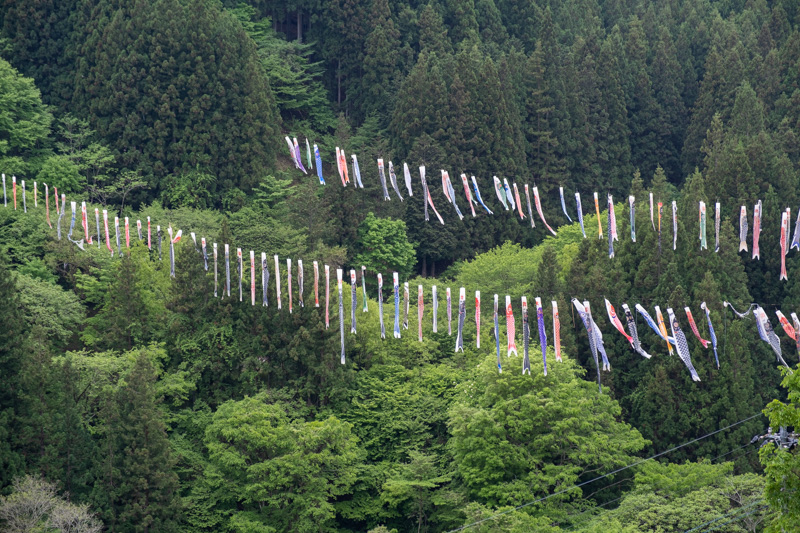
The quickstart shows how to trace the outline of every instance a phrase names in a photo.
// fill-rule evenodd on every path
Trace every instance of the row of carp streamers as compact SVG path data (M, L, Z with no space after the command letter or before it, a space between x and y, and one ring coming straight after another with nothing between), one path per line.
M523 221L526 217L517 184L494 176L493 182L496 195L506 211L517 212ZM780 236L781 264L779 280L787 280L785 257L792 248L800 249L800 210L796 219L793 240L789 241L790 207L782 213ZM460 176L472 218L477 216L476 207L483 208L489 215L494 214L482 199L475 176L469 179L463 172ZM614 258L614 242L619 240L613 198L607 194L607 218L609 257ZM425 166L420 166L419 171L424 201L424 219L429 222L429 206L442 225L444 220L434 205L427 182ZM649 205L651 225L658 233L658 246L661 251L663 202L654 203L653 193L649 193ZM761 229L762 205L760 199L754 207L752 245L752 259L760 260L759 241ZM446 170L441 170L443 192L447 200L453 207L460 220L464 218L457 202L455 189ZM708 248L707 229L707 210L705 202L699 201L698 206L699 228L699 245L701 250ZM343 187L351 182L345 151L336 146L336 165ZM748 223L746 206L740 206L739 252L748 251ZM286 140L295 167L307 174L302 158L301 148L296 138L290 139L287 135ZM386 167L383 159L377 159L378 172L382 188L384 200L391 200L386 180ZM532 187L537 213L545 226L554 236L557 232L545 221L538 186ZM635 196L628 196L630 220L631 241L636 242L635 213ZM677 202L672 201L672 237L673 251L677 246L678 216ZM364 188L356 154L351 154L352 170L356 188ZM399 199L403 201L393 163L388 161L389 181ZM719 252L719 238L721 211L720 203L715 202L715 252ZM575 196L578 220L584 239L586 237L580 193L576 192ZM318 146L314 143L313 148L317 174L321 184L325 184L322 172L322 162ZM527 207L527 215L532 227L536 227L532 211L529 185L525 183L524 190ZM413 197L412 178L408 165L403 162L403 175L408 195ZM595 191L594 201L598 224L598 239L604 239L600 213L600 198ZM559 190L562 210L568 221L573 223L566 206L563 186ZM306 138L307 161L309 168L313 170L310 144ZM656 208L658 223L656 227Z
M672 335L668 332L660 307L655 307L656 320L639 304L634 307L649 326L666 344L670 356L675 350L696 382L700 379L692 363L687 340L672 309L666 309ZM105 241L106 249L114 256L107 210L102 211L104 233L100 231L100 209L95 209L96 234L91 232L85 201L80 205L82 238L74 239L77 203L71 202L71 220L66 238L81 249L95 240L100 248ZM572 299L573 304L584 324L597 370L598 385L601 391L600 358L603 372L611 369L601 331L593 319L589 302ZM634 316L627 304L622 305L627 326L627 332L611 303L606 299L605 304L610 322L626 339L634 351L647 359L651 357L641 346ZM736 311L730 303L723 303L744 319L752 310L756 318L759 335L774 351L779 362L789 368L782 356L780 342L762 308L754 303L743 314ZM703 347L712 346L718 369L717 339L712 324L710 311L704 301L701 306L706 315L710 340L703 339L689 307L684 309L691 329ZM516 325L510 295L505 296L506 356L518 355L516 343ZM527 297L521 299L523 353L522 372L530 374L530 329ZM345 365L345 337L343 269L336 269L341 349L341 363ZM536 320L542 354L544 375L547 375L547 339L542 301L538 296L535 300ZM463 287L459 291L457 326L455 350L463 352L466 314L466 293ZM502 372L499 297L494 294L493 325L498 372ZM393 272L394 316L393 337L401 338L400 284L398 273ZM795 313L791 314L793 326L781 312L776 313L784 330L795 343L800 355L800 321ZM266 253L261 252L261 306L269 306L268 289L270 272ZM357 270L350 270L351 304L351 334L357 333ZM556 360L561 361L560 323L557 302L552 300L552 327ZM242 248L237 248L235 262L239 301L243 301L246 291L243 287L245 268ZM57 236L60 241L62 221L66 213L66 197L54 188ZM221 296L231 298L230 245L224 244L224 282ZM181 239L182 229L174 233L171 225L167 228L169 249L170 275L175 277L175 260L174 245ZM330 266L324 265L325 284L324 301L326 329L330 327ZM137 236L151 251L153 246L151 220L147 217L146 233L140 220L136 220ZM256 304L256 253L252 249L249 253L251 306ZM418 341L423 341L424 287L419 284L417 297L418 325ZM297 260L297 303L304 308L304 270L302 260ZM381 339L386 337L383 308L383 276L378 273L378 299ZM403 286L403 308L402 329L409 329L410 292L407 281ZM217 242L212 247L215 298L219 296L219 252ZM274 255L274 264L276 300L278 309L282 309L279 255ZM435 284L431 289L432 315L432 332L438 332L438 293ZM286 259L289 313L293 313L293 296L292 259ZM480 291L475 291L476 348L480 348L480 328L481 306ZM313 295L315 307L320 307L319 280L319 263L313 261ZM195 248L202 256L205 271L209 271L209 258L206 239L202 238L198 250L196 235L191 233ZM452 305L451 288L445 290L448 335L452 335ZM122 255L120 220L114 216L114 239L117 257ZM361 267L362 312L368 312L365 265ZM45 215L47 224L51 227L48 186L44 184ZM124 217L124 247L130 248L130 219ZM162 257L162 229L156 225L156 244L160 261ZM613 203L609 200L609 226L615 234ZM13 206L17 207L16 178L12 178ZM21 180L23 210L27 212L25 183ZM782 237L787 233L786 229L789 213L783 212ZM760 202L756 207L755 227L760 228ZM38 185L34 181L34 207L38 207ZM7 208L4 174L3 178L4 204ZM701 223L704 216L704 206L701 202ZM754 249L759 243L755 232ZM631 196L631 210L633 214L633 201Z

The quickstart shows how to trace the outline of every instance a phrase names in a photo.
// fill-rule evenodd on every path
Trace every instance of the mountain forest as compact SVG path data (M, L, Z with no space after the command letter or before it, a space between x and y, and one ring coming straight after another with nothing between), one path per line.
M0 158L4 195L0 222L0 530L11 532L131 533L416 532L800 532L800 338L787 317L800 311L800 245L788 246L800 212L800 2L788 0L3 0L0 4ZM625 324L623 306L675 314L685 336L668 327L659 335L633 310L644 358L617 329L604 302L612 304ZM598 342L574 302L588 302L611 367L598 363ZM400 187L384 196L377 160L392 162ZM516 189L516 212L496 190L494 176ZM263 253L271 275L261 303ZM451 191L439 187L441 170L450 173ZM693 380L683 356L688 352L700 380ZM470 178L485 204L471 203ZM420 180L420 166L427 168L428 201ZM351 183L342 186L339 150ZM515 334L519 355L506 352ZM516 322L505 312L508 295Z

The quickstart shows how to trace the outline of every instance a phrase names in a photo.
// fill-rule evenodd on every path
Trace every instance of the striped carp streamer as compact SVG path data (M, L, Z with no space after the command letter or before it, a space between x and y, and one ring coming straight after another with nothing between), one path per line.
M314 290L315 308L319 308L320 304L319 303L319 266L317 261L313 261L314 283Z
M675 342L671 343L668 339L669 337L663 316L659 306L655 306L656 317L658 326L662 334L662 338L666 340L668 350L670 357L673 353L672 343L677 347L677 343L676 345Z
M310 145L307 137L305 140L306 145L307 159L309 170L313 170L313 167L312 158Z
M83 240L79 241L72 239L72 235L75 223L76 209L76 202L71 202L71 209L72 211L71 216L71 220L70 225L67 236L67 240L75 244L80 248L83 249Z
M303 264L302 260L297 260L298 282L298 300L300 308L304 308L304 277Z
M676 201L672 201L673 226L673 250L676 250L677 238L678 227L677 222L678 221L677 216L677 205Z
M218 295L218 252L217 243L213 243L213 247L214 269L214 297L216 298Z
M688 345L686 338L680 327L672 308L667 308L667 311L671 326L672 334L676 341L676 349L679 356L689 371L693 380L697 382L701 381L692 363Z
M368 303L366 285L366 268L363 264L361 267L362 295L363 301L362 309L363 314L364 313L368 312Z
M511 356L512 352L516 355L518 354L515 338L515 320L513 315L513 311L511 303L511 297L506 294L506 314L507 336L507 356Z
M255 306L256 285L255 276L255 252L252 250L250 250L250 262L251 284L251 306Z
M293 138L293 143L295 155L297 162L298 167L304 174L308 174L304 166L303 167L301 152L297 138Z
M280 266L279 257L276 253L274 256L274 260L275 270L274 268L275 275L276 297L278 310L282 310L282 305L280 289ZM327 328L328 322L326 318L326 330Z
M460 220L463 220L463 215L460 210L457 204L454 190L447 171L442 170L442 179L445 195L450 203L453 205L458 215Z
M611 369L610 363L607 357L607 354L604 348L604 344L601 331L593 319L591 313L589 301L584 301L583 304L587 315L595 333L595 340L597 348L602 358L604 371L610 371Z
M547 374L547 362L546 358L547 338L545 328L543 310L541 300L541 298L537 297L535 298L537 319L540 342L542 353L544 373L545 377Z
M162 259L162 243L163 235L161 230L160 225L157 225L157 244L159 261L163 260ZM113 256L113 252L112 250L112 254ZM107 231L107 226L106 229Z
M662 210L663 206L662 202L658 202L658 250L659 256L661 255L662 241L661 221L662 217Z
M720 203L716 201L715 206L715 252L719 253L719 236L720 226L721 212Z
M37 208L38 208L38 190L37 181L34 181L34 207Z
M651 224L653 228L654 232L655 230L654 213L654 199L653 194L651 191L649 194L649 202L650 212Z
M478 186L475 176L473 175L471 179L473 186L474 192L474 196L480 206L481 206L486 210L489 215L494 213L487 207L482 199Z
M759 241L761 230L761 211L762 205L760 200L754 205L753 226L753 232L752 259L756 259L760 260L760 254Z
M690 308L688 306L684 308L690 327L692 331L702 345L703 347L707 349L709 342L708 340L702 338L695 320L694 319Z
M92 238L89 232L86 204L84 200L81 205L82 226L83 226L85 237L85 242L88 244L92 244ZM126 219L127 222L127 216Z
M390 181L392 186L394 190L401 202L404 200L401 194L398 186L397 179L396 175L394 171L393 163L390 160L388 163L388 169Z
M797 340L797 333L793 326L783 314L779 309L776 314L782 327L784 331L790 339L796 342Z
M204 236L201 240L201 249L203 257L204 263L204 269L207 273L208 269L207 243L207 242ZM137 220L139 229L141 228L141 222ZM141 231L139 231L140 235L139 239L141 242Z
M149 215L147 218L147 245L149 250L153 249L152 248L151 243L151 221ZM100 236L99 225L98 223L98 241L100 240ZM96 215L98 211L96 208Z
M609 208L607 211L607 223L609 228L608 237L608 242L609 258L614 258L615 254L614 251L613 240L614 242L613 236L613 232L611 231L612 221L612 212L610 208L610 201L609 203Z
M783 212L782 215L780 234L781 256L781 263L779 280L788 280L786 269L786 255L787 251L786 244L786 237L788 233L788 213Z
M580 195L577 191L575 194L577 211L577 215L582 234L584 238L587 238L584 227L582 207L581 202Z
M460 178L461 176L462 183L465 193L466 198L472 214L473 218L475 218L476 214L474 206L478 204L473 200L469 186L469 183L466 174L461 173Z
M109 229L108 228L108 212L104 208L103 213L103 220L105 239L106 247L113 258L114 251L111 245ZM63 208L59 217L58 225L60 229L60 220L63 214ZM160 234L160 225L157 228L158 233ZM159 252L159 260L161 259L161 255ZM59 231L59 239L60 237L60 230Z
M423 205L424 219L427 223L429 220L429 214L428 209L429 203L428 199L429 195L426 177L425 172L425 166L420 166L419 170L423 191Z
M418 285L418 299L417 303L418 309L418 341L422 343L423 337L423 331L422 327L424 311L423 285Z
M611 323L626 339L635 350L633 337L626 332L621 321L618 316L615 309L611 303L608 299L604 299L605 301L605 305L609 319Z
M119 224L119 217L115 216L114 222L115 230L115 238L117 249L118 257L121 257L120 231ZM171 268L171 274L174 278L174 271L173 273L174 268ZM174 257L173 260L174 263Z
M629 203L630 226L631 234L631 238L632 242L636 242L635 219L635 197L630 195L628 199Z
M570 299L584 324L587 334L590 350L594 359L596 369L599 392L602 395L602 389L600 369L600 365L598 357L597 343L596 334L589 316L583 304L575 298Z
M425 206L425 220L428 221L429 219L427 210L428 206L430 206L440 223L444 225L443 219L437 209L435 208L425 176L425 169L424 165L419 168L424 190L426 201L424 202Z
M412 184L411 175L407 163L404 162L403 165L404 177L405 183L409 196L409 197L413 197Z
M789 251L790 238L789 231L789 225L791 217L790 209L788 206L785 211L787 220L787 229L784 235L784 246L782 249L784 255L787 255Z
M52 224L50 219L49 196L49 189L47 184L45 184L45 206L46 222L51 229L52 229Z
M7 202L6 183L6 178L4 173L2 173L3 194L4 198L4 207L7 207Z
M353 269L350 270L351 300L351 333L354 334L356 333L356 319L357 297L357 288L356 271Z
M170 225L168 229L170 240L170 273L171 277L175 278L175 256L174 245L180 241L182 234L182 230L178 230L173 239L173 231ZM115 217L115 225L119 226L118 225L118 219L119 218ZM239 252L240 260L240 270L241 268L241 251ZM119 241L118 244L118 249L119 247ZM240 299L241 302L241 296Z
M498 198L507 212L509 209L507 202L507 198L501 182L497 176L493 176L494 187L495 191Z
M54 186L54 198L55 202L56 214L60 214L63 210L65 206L66 205L62 205L61 209L59 209L59 197L57 189L58 188Z
M409 286L408 282L404 282L403 288L404 290L403 297L404 295L404 308L403 329L408 330L409 328L409 323L408 319L410 307L410 297Z
M534 186L533 188L535 205L540 218L549 231L555 236L557 232L549 225L544 217L538 187Z
M125 216L124 225L125 236L126 248L129 249L130 247L130 243L129 222L129 218ZM87 230L87 239L88 237L88 228ZM84 224L85 222L85 217L84 219Z
M562 210L564 214L567 218L570 223L572 223L573 222L568 213L566 207L564 195L563 187L559 187L560 200L561 202Z
M355 183L356 187L364 188L360 172L360 168L358 162L356 154L351 154L352 163L353 167L353 171L356 182Z
M476 335L476 348L480 348L480 317L481 313L480 304L480 291L475 291L475 313Z
M471 192L469 185L469 181L467 178L466 174L462 173L460 176L461 178L465 193L466 198L472 214L473 218L477 217L476 216L475 207L478 204Z
M500 341L499 328L498 307L498 303L499 298L498 294L495 294L493 304L493 318L494 326L493 330L495 339L496 347L496 352L498 372L502 374L502 367L500 355Z
M452 309L451 305L452 301L451 296L451 292L449 286L446 289L446 310L448 325L448 336L452 335Z
M758 306L755 304L750 304L745 312L741 312L737 311L731 303L723 300L723 307L730 307L733 312L740 318L746 318L754 308Z
M790 249L796 249L800 250L800 209L799 209L795 225L794 234L792 238L791 243Z
M95 208L95 215L97 238L97 242L98 248L102 248L101 228L100 223L100 212L98 208ZM150 227L149 216L148 219L148 249L151 249L149 245L150 235Z
M61 224L63 217L65 213L65 206L66 208L65 202L66 202L64 193L62 195L62 207L60 210L59 215L57 221L57 236L60 241L61 239ZM56 205L58 209L58 198L56 195ZM108 247L110 251L112 250L109 243ZM107 221L107 216L106 219ZM113 250L112 253L113 255Z
M386 181L384 166L384 162L382 158L377 159L379 172L379 176L382 188L383 193L384 201L389 201L390 199L388 192Z
M600 215L599 204L598 193L594 191L594 202L596 210L596 214L598 225L599 239L602 240L603 236L603 232L602 228Z
M708 248L707 244L706 233L706 206L705 202L700 201L699 204L699 233L700 249L702 250Z
M459 292L458 315L457 335L455 343L455 350L456 354L459 350L463 353L464 352L463 341L463 330L465 319L466 310L465 309L465 288L461 287Z
M322 165L321 156L317 145L314 143L314 152L315 160L317 167L317 174L319 181L321 185L325 185L326 183L323 176L322 169Z
M242 252L241 248L237 248L237 272L238 276L239 296L239 301L242 302L243 300L243 279L244 275L243 268L243 261Z
M350 183L346 157L345 154L344 149L341 149L339 155L340 159L339 162L341 166L344 178L344 182L345 186Z
M23 209L24 213L27 213L26 198L26 190L25 179L21 180L22 195L23 203Z
M799 357L800 355L800 321L795 313L791 313L794 329L796 333L796 347Z
M137 230L138 240L141 241L143 240L142 233L142 225L141 220L137 220ZM206 268L205 268L207 271L207 264L206 262ZM202 238L203 242L206 240Z
M514 181L513 185L514 195L518 213L521 219L521 220L525 220L525 216L522 209L522 205L517 185Z
M528 375L531 375L529 354L530 332L528 314L528 306L526 297L522 296L521 300L522 312L523 351L523 363L522 374L525 375L526 371Z
M297 169L300 169L299 163L297 158L297 154L291 139L287 136L285 136L285 139L289 148L290 156Z
M701 303L701 309L705 312L707 320L707 324L709 329L709 334L712 346L714 353L715 360L718 370L720 367L717 351L717 339L713 327L711 320L711 316L710 311L705 301Z
M383 286L383 281L382 274L378 273L377 277L378 281L378 308L380 327L380 331L381 339L385 339L385 331L383 309L383 294L382 290Z
M534 218L532 214L532 207L530 197L529 188L528 184L525 184L524 189L527 202L528 214L532 229L534 226L535 228L535 223Z
M622 303L623 312L624 312L634 351L647 359L651 359L651 355L646 352L641 346L641 343L638 335L638 331L634 317L629 307L626 303Z
M287 292L289 307L289 313L292 314L293 310L293 301L292 280L291 259L286 259L287 266Z
M18 209L17 208L17 181L15 176L12 176L12 194L14 210Z
M329 265L324 265L325 279L325 326L327 330L329 327L329 311L330 289L330 269ZM276 277L276 284L278 284L277 279Z
M510 206L511 211L516 211L516 203L510 186L506 177L503 180L503 191L505 192L506 198Z
M343 282L342 277L343 273L343 269L337 269L338 302L339 318L340 332L341 354L340 363L344 365L345 363L345 338L344 323L343 300Z
M230 252L229 245L226 243L224 247L225 270L226 276L226 289L223 294L230 298L231 294L231 288L230 265Z
M555 354L557 362L562 362L561 349L560 322L558 310L557 301L551 301L553 314L553 323L554 345Z
M608 200L609 222L609 231L614 241L619 241L617 229L617 223L613 201L613 197L609 193L607 200Z
M267 256L265 252L261 252L261 257L262 283L262 307L268 307L268 293L269 273Z
M635 308L642 316L647 324L658 336L660 338L669 344L674 344L675 340L671 337L665 336L665 331L662 331L659 326L653 318L647 312L640 304L636 304Z
M791 369L782 356L780 340L775 333L765 312L762 307L755 305L755 313L759 334L762 339L763 340L768 343L776 355L776 359L788 369L792 373Z
M433 333L438 333L438 299L437 286L433 284L432 289L432 329Z
M739 248L738 252L748 251L747 238L748 231L747 214L746 206L741 206L740 211L740 230L739 235L740 241Z
M394 306L395 310L394 317L394 330L393 334L395 338L401 338L400 325L400 294L399 277L397 272L393 272L393 284Z

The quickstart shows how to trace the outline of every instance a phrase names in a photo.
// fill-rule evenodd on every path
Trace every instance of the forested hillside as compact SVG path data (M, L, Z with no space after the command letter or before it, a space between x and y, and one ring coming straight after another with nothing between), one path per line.
M0 238L0 530L149 532L476 531L796 531L800 516L799 452L750 440L772 429L800 427L799 343L778 327L778 316L800 311L800 246L788 251L800 205L800 8L796 0L441 0L398 2L386 0L6 0L0 4L0 172L4 173ZM604 306L607 299L626 324L622 305L676 310L700 381L693 381L683 359L633 312L646 359L617 331ZM590 302L612 370L598 369L597 346L571 299ZM363 188L340 184L335 148L358 157ZM520 356L506 357L507 330L505 295L513 302ZM300 171L283 137L298 139L302 164L317 144L323 165ZM523 372L521 296L530 306L530 373ZM385 200L377 160L393 163L400 190ZM517 212L493 193L495 176L519 188ZM767 313L773 333L722 304L744 310L754 301ZM461 196L461 173L476 180L487 209ZM464 216L459 218L440 184L440 168L448 171ZM320 306L314 306L314 261L319 267ZM430 204L423 193L418 167L427 168ZM522 207L529 187L542 213ZM692 337L684 308L692 310L700 331ZM459 327L460 288L466 292L466 319ZM406 195L403 163L409 166L414 195ZM750 225L740 251L742 205ZM760 205L760 255L752 210ZM336 269L346 272L341 294L336 283ZM551 303L560 311L560 332L554 325ZM536 297L542 300L545 320L537 320ZM324 266L331 268L330 292L326 295ZM349 270L357 271L357 290L351 291ZM263 279L262 252L273 277ZM100 235L103 210L111 221ZM483 297L475 318L474 292ZM609 239L613 219L619 241ZM777 349L791 369L776 362Z

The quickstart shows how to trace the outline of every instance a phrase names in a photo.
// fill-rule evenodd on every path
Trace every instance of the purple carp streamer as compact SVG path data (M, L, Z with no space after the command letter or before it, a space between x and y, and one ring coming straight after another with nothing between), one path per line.
M451 295L451 291L448 286L446 289L446 310L448 325L448 335L452 335L452 330L451 326L452 320Z
M706 206L705 202L700 201L699 204L699 231L700 249L702 250L708 248L707 244L706 233Z
M518 189L516 184L514 181L513 185L514 195L517 208L519 216L520 216L521 220L525 220L525 216L523 212L522 207L521 201Z
M587 238L585 231L583 217L582 207L580 197L580 195L577 191L575 194L577 210L577 214L580 227L584 238Z
M438 333L438 326L437 322L438 316L438 301L437 286L433 284L432 289L432 330L434 333Z
M516 203L510 186L506 177L503 180L503 189L505 193L507 201L510 205L510 210L515 212L516 208Z
M672 201L673 225L673 250L676 250L678 225L677 224L677 205L676 201Z
M417 300L418 308L418 341L422 343L423 337L423 330L422 325L423 321L424 309L423 286L418 284L418 302Z
M268 290L269 274L267 256L265 252L261 252L261 257L262 279L262 306L267 308L268 304Z
M610 208L607 211L607 223L609 227L608 238L608 242L609 258L614 258L615 254L614 251L613 240L613 232L611 231L612 219L612 212ZM609 201L609 206L611 205Z
M473 186L474 191L474 195L478 202L480 206L482 206L486 210L489 215L494 213L487 207L482 199L475 176L473 175L471 179Z
M340 362L343 366L345 363L345 337L344 322L343 299L343 269L337 269L338 302L340 333L341 353Z
M354 269L350 269L350 274L351 296L351 328L350 332L353 334L356 334L356 319L357 297L357 290L356 273Z
M512 352L516 355L518 354L515 338L515 320L513 315L513 311L511 303L511 297L506 294L506 313L507 335L507 356L511 356Z
M688 345L686 338L679 326L678 321L674 313L672 308L667 308L667 311L671 326L673 336L676 341L676 349L679 356L689 371L693 380L697 382L701 381L699 376L692 363Z
M409 197L413 197L412 184L411 175L407 163L404 162L403 165L404 174L404 178Z
M500 344L499 323L498 310L499 298L498 293L494 295L493 309L494 331L495 340L496 344L496 351L498 372L502 374L502 367L500 355Z
M524 187L528 210L528 214L532 228L536 226L535 225L534 219L532 213L532 209L529 191L529 187L526 183Z
M230 269L230 252L229 245L225 244L224 258L225 258L226 283L226 294L229 299L231 294L230 288L231 286ZM225 295L225 292L222 294Z
M546 357L547 339L544 322L543 310L540 297L535 297L537 319L540 342L542 353L544 373L545 377L547 374L547 362Z
M662 202L658 202L658 253L660 258L661 253L662 243L662 233L661 228L662 210L663 206Z
M325 185L326 183L323 177L322 168L322 163L320 153L317 145L314 143L314 151L315 159L317 167L317 174L319 181L321 185Z
M788 280L786 269L786 255L787 251L786 242L786 237L788 233L788 226L789 214L786 212L782 212L782 217L780 234L781 248L781 263L779 280Z
M395 309L394 324L394 338L401 338L400 325L400 306L400 296L399 277L397 272L393 272L393 289Z
M636 325L635 319L630 309L626 303L622 303L622 307L624 312L629 333L632 340L632 344L634 351L638 353L647 359L651 359L651 355L646 352L642 347L639 339L637 326Z
M716 201L715 206L715 252L719 253L719 234L720 228L721 212L720 203Z
M465 288L461 286L459 294L458 315L457 335L455 343L455 350L456 354L459 350L463 353L464 352L463 343L463 330L465 319L466 310L465 309Z
M559 187L560 200L561 202L562 210L564 214L567 218L570 223L572 223L573 222L568 213L566 207L564 195L563 187Z
M530 334L528 311L528 306L526 297L522 295L521 302L522 309L523 351L523 365L522 374L531 374L529 354Z
M410 299L409 286L408 282L404 282L403 289L404 287L404 310L403 329L409 329L409 324L408 319L410 307Z
M472 214L473 218L475 218L476 214L474 206L476 203L473 199L471 194L467 177L465 173L461 173L460 178L461 176L462 183L465 193L466 198Z
M243 278L243 268L242 253L241 248L237 248L237 267L239 291L239 302L243 301L243 290L242 286ZM171 237L171 230L170 235Z
M325 277L325 328L328 329L329 327L329 314L330 284L330 269L329 265L324 265ZM276 276L276 285L279 285L279 277ZM281 299L278 299L279 304Z
M495 191L498 198L502 204L506 211L510 210L507 203L507 199L505 191L501 182L497 176L493 176L494 187Z
M535 185L533 188L534 195L534 199L538 214L540 218L549 231L555 236L557 232L549 225L544 217L543 210L542 211L541 201L538 189Z
M741 206L740 211L740 227L739 238L740 236L739 252L748 251L747 238L748 230L747 215L746 206Z
M383 159L377 159L379 171L379 176L382 188L383 196L385 201L389 201L390 198L387 187L384 167L384 163Z
M599 392L602 394L602 389L600 367L598 355L596 334L590 317L584 305L578 300L576 298L572 298L571 302L577 311L586 329L591 353L595 362Z
M362 312L364 313L368 312L368 302L366 286L366 268L363 264L361 267L362 293L363 303L362 308Z
M397 179L395 172L394 171L393 164L390 160L388 163L388 170L391 184L393 188L402 203L403 199L398 186Z
M696 323L694 319L690 308L687 305L684 309L691 329L694 334L698 339L704 348L708 348L709 341L701 337L699 330Z
M379 315L380 331L381 339L385 339L385 331L383 309L383 294L382 290L383 286L383 281L382 274L378 273L377 277L378 281L378 311Z
M554 345L554 349L557 362L562 362L561 349L560 324L560 320L556 301L551 301L553 314L553 323Z
M628 199L629 201L630 225L631 234L631 238L632 242L636 242L635 221L635 197L630 195Z
M597 348L602 358L604 371L610 371L611 369L610 363L607 357L607 354L604 348L604 343L601 331L593 319L591 313L590 305L588 301L584 301L583 304L587 315L593 327L595 334L595 339Z
M251 306L255 306L255 291L256 287L255 276L255 259L254 252L252 249L250 252L250 261L251 283Z
M214 272L214 297L216 298L218 295L218 252L217 243L213 243Z
M762 205L760 200L754 205L753 234L752 259L756 260L760 260L760 254L759 241L761 230L761 215Z
M701 309L705 311L709 333L716 363L718 370L720 367L717 350L717 339L713 327L711 320L711 316L710 311L705 301L701 303Z
M44 184L45 188L45 192L44 196L45 198L45 214L46 222L52 230L52 224L50 219L49 196L49 189L47 184ZM5 196L5 181L3 173L4 191L4 198Z
M275 275L276 297L277 303L277 307L280 311L282 308L282 304L280 288L280 273L279 269L280 267L279 256L276 254L274 257L275 270L274 268ZM327 316L326 314L326 329L327 327Z
M480 317L481 313L480 304L480 291L475 291L475 313L476 335L476 348L480 348Z
M314 281L314 289L315 307L317 308L320 306L319 301L319 266L317 261L313 261Z
M296 160L299 169L305 174L307 174L307 172L303 165L301 153L299 145L297 138L293 138L293 143Z

